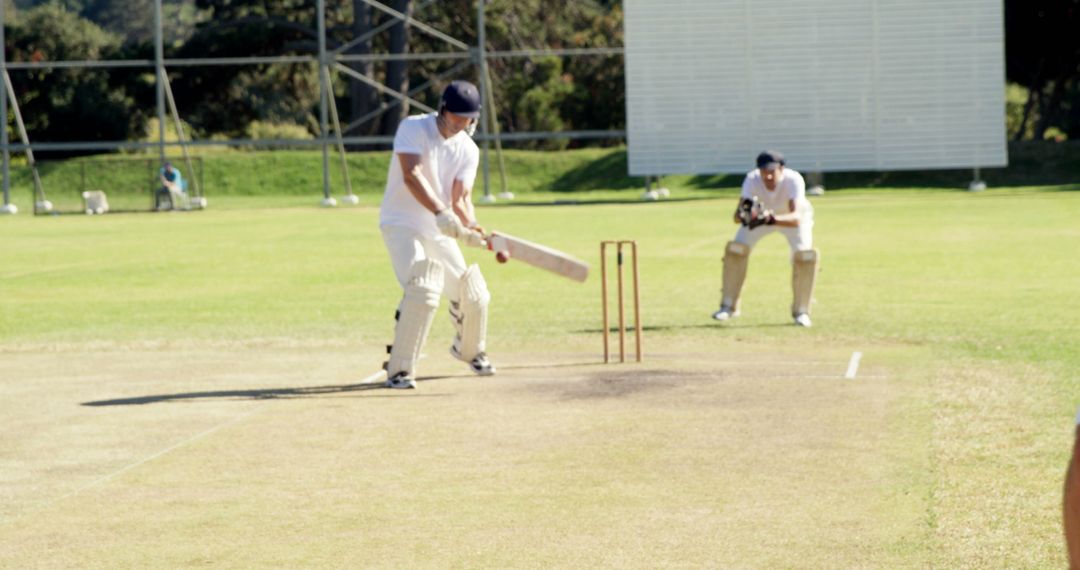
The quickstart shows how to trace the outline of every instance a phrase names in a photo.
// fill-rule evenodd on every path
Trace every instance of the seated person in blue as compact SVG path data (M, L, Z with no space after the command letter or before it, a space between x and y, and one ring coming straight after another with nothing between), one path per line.
M182 197L184 192L184 182L181 174L179 170L173 167L172 163L167 161L160 170L159 177L161 185L156 194L155 207L158 210L162 210L173 209L179 206L177 198Z

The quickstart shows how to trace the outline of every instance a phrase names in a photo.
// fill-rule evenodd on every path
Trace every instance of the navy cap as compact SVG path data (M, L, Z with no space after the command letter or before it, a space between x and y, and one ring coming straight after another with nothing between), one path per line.
M782 154L776 151L771 150L767 150L762 152L758 155L756 160L757 168L773 169L786 163Z
M442 95L442 104L449 111L457 115L469 118L478 118L480 114L481 100L477 87L468 81L460 80L455 80L448 85Z

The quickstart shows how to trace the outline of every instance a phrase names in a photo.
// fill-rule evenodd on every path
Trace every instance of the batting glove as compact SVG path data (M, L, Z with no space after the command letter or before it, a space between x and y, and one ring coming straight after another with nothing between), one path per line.
M474 247L485 248L486 246L486 242L482 234L474 230L466 230L460 239L468 246Z
M441 233L452 238L458 239L464 236L468 231L462 224L456 215L448 208L440 211L436 215L436 223Z

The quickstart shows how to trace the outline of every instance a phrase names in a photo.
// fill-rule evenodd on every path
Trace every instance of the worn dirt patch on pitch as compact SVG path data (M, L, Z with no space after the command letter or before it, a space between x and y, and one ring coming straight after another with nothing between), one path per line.
M615 370L596 372L586 376L580 381L570 384L563 383L542 385L542 390L556 392L562 399L575 400L624 398L643 394L652 394L682 388L706 381L716 381L724 375L720 372L709 374L690 372L676 372L669 370Z

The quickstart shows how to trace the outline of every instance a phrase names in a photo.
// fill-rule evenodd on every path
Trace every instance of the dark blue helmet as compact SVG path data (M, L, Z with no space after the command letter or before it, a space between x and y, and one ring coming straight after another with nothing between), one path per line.
M442 94L441 107L457 115L469 118L479 118L481 105L481 98L477 86L465 80L455 80L448 85Z

